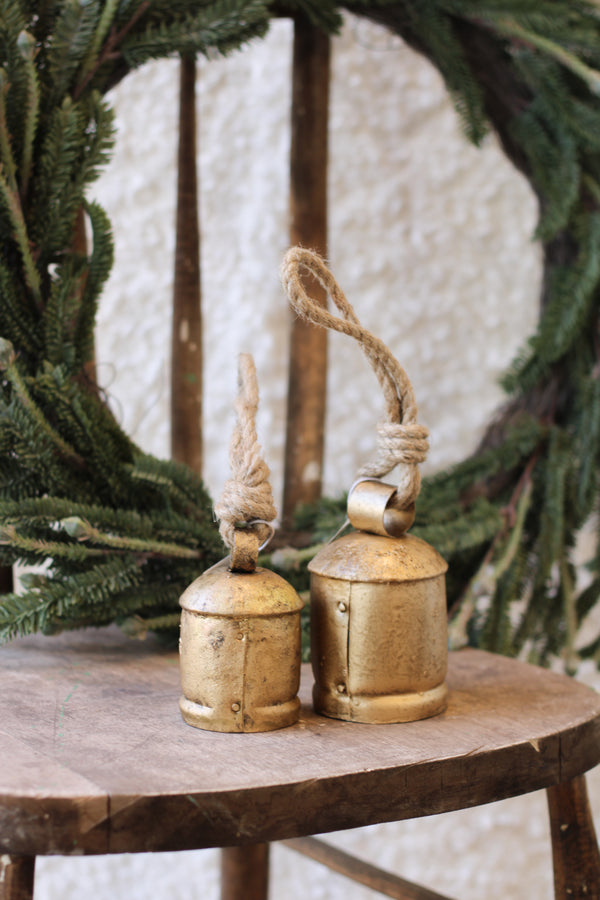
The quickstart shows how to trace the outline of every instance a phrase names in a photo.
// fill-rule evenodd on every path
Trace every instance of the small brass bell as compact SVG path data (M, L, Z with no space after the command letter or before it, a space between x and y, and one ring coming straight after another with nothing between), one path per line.
M226 567L227 560L207 571L190 585L181 597L180 667L182 691L180 709L186 723L202 729L223 732L257 732L274 730L293 724L299 717L300 704L298 696L301 660L301 634L300 613L303 603L294 589L282 578L271 571L257 567L260 540L276 515L269 478L269 470L260 453L254 421L258 403L258 390L252 357L243 353L239 360L240 391L236 404L237 420L230 447L232 477L226 483L220 500L215 508L224 542L231 549L230 568Z
M202 575L190 585L180 598L182 610L180 648L181 682L183 694L180 700L180 708L186 723L203 729L224 732L256 732L274 730L293 724L299 717L300 702L297 696L300 676L300 611L303 604L295 590L280 576L263 568L253 570L235 569L233 560L231 568L218 567ZM243 537L236 535L236 543L258 539L250 533Z
M355 485L348 498L348 519L359 530L337 539L320 551L309 565L311 576L311 654L314 677L313 699L315 710L327 716L358 722L377 723L406 722L428 717L443 711L446 705L447 629L445 582L446 563L434 548L419 538L402 533L411 523L411 516L393 509L394 487L366 479Z

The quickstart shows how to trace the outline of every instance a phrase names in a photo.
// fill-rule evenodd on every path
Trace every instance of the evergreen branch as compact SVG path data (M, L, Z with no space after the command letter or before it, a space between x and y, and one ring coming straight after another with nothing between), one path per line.
M19 39L19 47L23 56L27 82L27 101L25 106L23 147L20 170L21 176L21 195L23 199L27 196L33 161L33 148L38 121L40 97L38 75L34 64L35 46L35 38L23 31Z
M440 549L447 558L482 546L503 530L504 520L502 513L495 504L481 498L465 509L458 505L452 511L446 510L447 517L441 522L435 522L431 516L426 524L415 524L412 529L413 533Z
M99 167L106 161L113 142L112 115L96 92L75 103L67 96L60 105L51 111L39 152L36 180L36 191L32 199L33 236L40 248L40 266L42 270L72 255L72 238L76 217L84 201L84 187L97 176Z
M160 535L171 537L170 544L177 536L183 541L198 543L202 536L201 529L190 527L190 519L162 509L157 511L155 515L143 515L138 510L120 508L116 509L110 507L80 503L58 497L43 496L23 499L17 501L0 500L0 522L9 522L21 527L34 525L51 528L61 521L72 520L73 533L76 537L79 519L89 523L98 530L121 534L146 540L155 538ZM217 533L215 528L215 554L217 551Z
M87 55L96 30L99 3L81 3L76 0L67 0L61 6L53 30L52 40L47 52L48 73L52 87L51 98L53 105L61 101L72 87L73 79Z
M123 557L102 562L87 571L64 577L54 576L40 579L37 586L20 594L7 594L0 598L0 644L20 634L28 634L49 629L71 616L70 626L77 628L79 624L89 624L89 620L84 618L83 623L77 614L77 610L89 615L89 608L104 609L104 621L110 621L110 614L107 618L106 608L110 605L112 596L124 590L131 590L140 583L142 573L137 559Z
M9 594L0 597L0 645L16 637L33 633L42 629L48 617L49 612L54 604L54 599L40 600L39 596Z
M194 573L187 572L182 579L175 583L164 586L151 581L148 574L136 584L115 591L111 597L110 607L106 608L99 607L97 603L88 603L83 599L68 613L55 618L56 625L61 629L79 627L90 624L107 624L113 621L120 624L135 615L161 618L174 613L179 617L179 597L194 577Z
M51 541L38 538L29 537L19 533L13 524L1 524L0 529L0 545L6 545L15 551L13 558L15 562L19 560L30 561L30 556L34 556L34 561L41 559L56 559L63 558L74 562L87 560L92 557L105 557L107 552L94 548L87 547L77 543Z
M78 159L79 167L75 172L77 184L81 192L85 186L93 182L98 176L102 168L109 160L114 144L114 128L113 113L97 90L89 92L78 104L82 114L83 130L82 134L84 142ZM88 203L81 195L81 203L89 214L89 207L94 207L98 204Z
M465 511L465 495L489 497L489 484L497 477L505 473L527 470L530 459L538 454L547 438L548 424L524 410L519 410L518 415L511 416L503 428L501 442L496 442L491 446L482 445L475 454L449 469L428 477L423 482L417 511L418 517L415 524L420 524L421 516L431 523L447 519L446 510L450 510L450 519Z
M598 182L590 173L587 172L582 175L582 185L591 195L596 205L600 208L600 185Z
M218 0L171 23L149 24L144 33L133 33L122 43L121 54L129 67L137 67L149 59L161 58L174 49L181 54L207 53L211 51L225 54L251 38L264 35L268 27L268 19L264 2L260 0Z
M544 491L540 506L538 548L534 587L541 586L550 578L554 563L561 560L565 543L565 518L567 502L567 480L570 470L572 451L570 436L556 426L551 432L546 459L539 475L539 492Z
M19 348L19 351L33 355L41 351L39 336L35 327L35 322L28 303L22 292L21 285L15 278L11 269L0 259L0 333L4 340Z
M84 66L82 79L75 89L74 98L78 100L97 72L115 53L127 36L151 5L149 0L145 0L136 9L127 23L118 31L113 30L101 52L98 54L99 47L111 23L112 15L112 7L118 8L118 2L110 0L98 24L97 32L88 59L88 66Z
M441 5L429 2L421 4L411 4L407 12L411 22L411 27L429 50L445 80L469 140L476 145L480 144L487 130L488 125L482 89L475 77L467 60L462 46L455 33L454 22Z
M82 432L84 436L84 445L89 463L89 468L94 474L98 491L98 496L108 502L109 496L114 503L125 502L126 492L123 487L122 478L121 463L129 461L130 456L128 452L125 458L119 458L118 441L114 443L109 434L104 434L102 441L93 420L88 416L88 412L83 401L84 397L81 391L73 394L70 405L71 416L69 422L75 426L73 430Z
M76 349L75 366L81 368L94 356L94 329L98 299L110 272L114 256L112 235L108 218L99 205L94 202L84 205L92 227L92 248L87 278L78 311L74 332L74 345Z
M594 451L600 444L600 369L596 368L592 373L591 377L585 379L578 397L578 420L577 432L580 436L577 449L581 459L577 482L577 506L583 519L587 518L594 510L598 493L597 455Z
M540 199L540 218L534 235L547 242L570 225L580 197L581 168L577 145L572 132L542 99L538 98L511 123L511 130L515 139L521 143L531 171L531 180Z
M17 191L16 166L12 150L10 134L8 126L6 114L6 99L9 88L9 83L4 69L0 69L0 162L6 177L6 181L9 189L13 192Z
M90 72L95 71L99 65L98 58L103 43L112 24L119 7L119 0L107 0L101 12L88 53L82 65L81 72L85 79ZM75 91L79 90L79 86Z
M578 629L578 623L575 585L572 570L564 554L560 561L560 590L562 601L562 608L565 625L565 639L563 655L566 668L571 674L576 674L578 655L575 648Z
M585 216L585 227L579 229L581 236L578 257L569 269L561 268L549 273L549 300L539 324L537 332L529 341L530 351L517 358L502 382L506 391L513 392L520 391L524 393L532 389L548 372L551 366L565 355L583 329L587 328L589 311L595 300L600 274L600 214L596 212Z
M73 337L68 332L68 326L79 309L87 278L88 270L85 261L72 257L67 260L66 265L57 269L55 276L52 280L43 316L45 356L50 364L57 366L69 362L74 366Z
M449 624L449 645L453 650L468 645L467 627L472 618L480 598L493 596L496 584L507 571L514 560L521 543L527 514L529 510L533 493L530 477L525 482L516 506L516 518L503 552L495 564L491 564L502 537L500 532L491 544L476 574L471 581L460 602L451 613Z
M556 42L520 26L517 22L508 18L500 17L495 17L491 20L499 32L509 37L516 38L547 54L559 62L584 81L592 93L596 96L600 96L600 73L586 65L581 58L570 52Z
M169 498L172 503L191 519L206 520L206 495L200 481L194 473L177 463L158 460L145 454L140 453L136 458L134 464L126 468L133 481L143 482L159 491Z
M201 559L204 554L199 550L185 547L176 544L132 537L121 536L100 531L88 522L77 517L73 517L62 521L62 525L69 534L75 537L80 541L87 541L124 551L130 551L149 556L175 557L185 559Z
M43 434L57 450L61 457L81 468L85 466L83 458L54 430L32 398L17 368L14 359L3 365L4 378L11 384L20 403Z
M8 213L13 229L13 236L21 255L26 283L32 294L38 309L42 306L40 278L31 253L25 220L18 191L10 188L5 169L3 165L0 169L0 200Z

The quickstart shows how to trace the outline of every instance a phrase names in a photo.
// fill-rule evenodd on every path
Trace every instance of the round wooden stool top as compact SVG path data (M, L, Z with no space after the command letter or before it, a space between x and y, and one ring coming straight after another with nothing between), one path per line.
M131 641L113 628L18 640L0 649L0 851L16 855L67 854L157 851L262 842L432 814L480 804L568 781L600 762L600 695L566 677L481 651L466 650L450 654L448 710L435 718L399 725L363 725L318 717L310 707L311 672L303 667L301 721L295 726L265 734L223 734L201 731L184 724L179 711L178 654L160 649L154 641Z

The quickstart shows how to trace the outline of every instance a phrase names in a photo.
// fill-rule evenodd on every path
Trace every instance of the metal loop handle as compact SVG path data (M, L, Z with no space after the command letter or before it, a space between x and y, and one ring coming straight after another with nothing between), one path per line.
M406 509L399 509L394 505L398 495L395 486L386 484L377 479L363 478L357 480L352 486L348 495L347 510L348 518L353 527L358 530L390 537L398 537L405 533L413 524L415 516L415 504Z

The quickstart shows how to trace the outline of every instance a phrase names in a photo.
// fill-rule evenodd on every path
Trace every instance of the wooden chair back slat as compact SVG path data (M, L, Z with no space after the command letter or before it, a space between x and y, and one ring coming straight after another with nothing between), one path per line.
M311 248L325 256L327 252L327 176L330 61L330 38L303 17L298 16L294 22L291 129L290 180L290 244ZM315 502L321 496L326 402L327 356L327 331L293 318L291 327L282 521L288 527L291 523L294 511L299 504ZM318 296L319 292L311 286L311 295ZM321 292L321 299L324 304L327 297Z
M194 58L183 58L180 70L180 93L175 266L174 283L172 333L171 394L171 458L185 463L202 475L202 339L200 241L198 217L198 195L196 161L196 64Z

